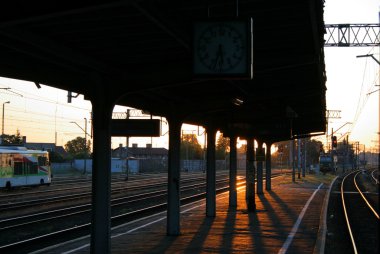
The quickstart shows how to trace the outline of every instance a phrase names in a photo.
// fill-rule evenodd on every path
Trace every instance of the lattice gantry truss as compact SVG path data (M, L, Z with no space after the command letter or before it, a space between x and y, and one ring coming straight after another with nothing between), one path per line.
M357 47L380 46L380 24L326 24L325 27L326 31L325 40L325 46L347 47L351 47L355 46Z

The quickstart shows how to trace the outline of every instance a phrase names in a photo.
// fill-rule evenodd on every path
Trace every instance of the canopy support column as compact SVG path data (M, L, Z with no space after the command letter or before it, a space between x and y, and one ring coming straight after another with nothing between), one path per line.
M167 235L175 236L180 234L180 152L181 134L181 130L182 122L175 116L168 118L169 128L169 143L168 166L168 184L167 217Z
M110 253L110 238L111 216L110 207L111 185L111 129L110 124L112 116L113 105L104 101L106 100L104 96L99 96L98 98L91 100L92 104L93 138L93 154L92 177L92 202L91 235L91 253Z
M207 162L206 183L206 217L215 217L216 213L216 176L215 147L215 143L216 129L212 127L206 128L207 132L207 159L206 164Z
M271 190L271 149L272 143L268 142L266 142L266 176L266 190L269 191Z
M246 166L246 196L247 208L249 212L253 212L256 211L255 196L255 175L254 156L255 158L254 151L254 139L252 138L248 138L247 140L247 144L246 159L247 157Z
M257 161L257 194L263 194L263 162L261 159ZM261 150L263 147L263 142L260 140L258 140L258 148L256 149Z
M229 178L230 176L229 183L229 206L232 207L236 207L237 205L237 192L236 187L237 167L237 153L236 142L236 138L234 135L230 137L230 171Z

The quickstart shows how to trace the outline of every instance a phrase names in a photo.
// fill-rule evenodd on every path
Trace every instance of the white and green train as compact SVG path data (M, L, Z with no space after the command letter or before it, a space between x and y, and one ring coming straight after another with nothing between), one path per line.
M24 147L0 146L0 188L5 188L9 189L18 186L41 185L49 185L51 182L51 171L48 152L39 150L28 150Z

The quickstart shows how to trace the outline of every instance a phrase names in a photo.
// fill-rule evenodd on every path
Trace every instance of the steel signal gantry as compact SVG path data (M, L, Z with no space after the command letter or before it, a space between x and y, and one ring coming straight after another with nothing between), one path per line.
M329 46L330 47L334 46L337 47L365 47L380 46L380 24L326 24L325 26L327 38L325 42L325 47Z

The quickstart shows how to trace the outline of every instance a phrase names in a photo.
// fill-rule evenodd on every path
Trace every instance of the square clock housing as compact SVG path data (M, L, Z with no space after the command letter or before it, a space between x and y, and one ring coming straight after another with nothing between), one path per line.
M218 20L202 21L194 23L193 46L193 70L195 78L209 78L232 79L238 78L247 79L252 79L253 74L252 65L252 19L247 20Z

